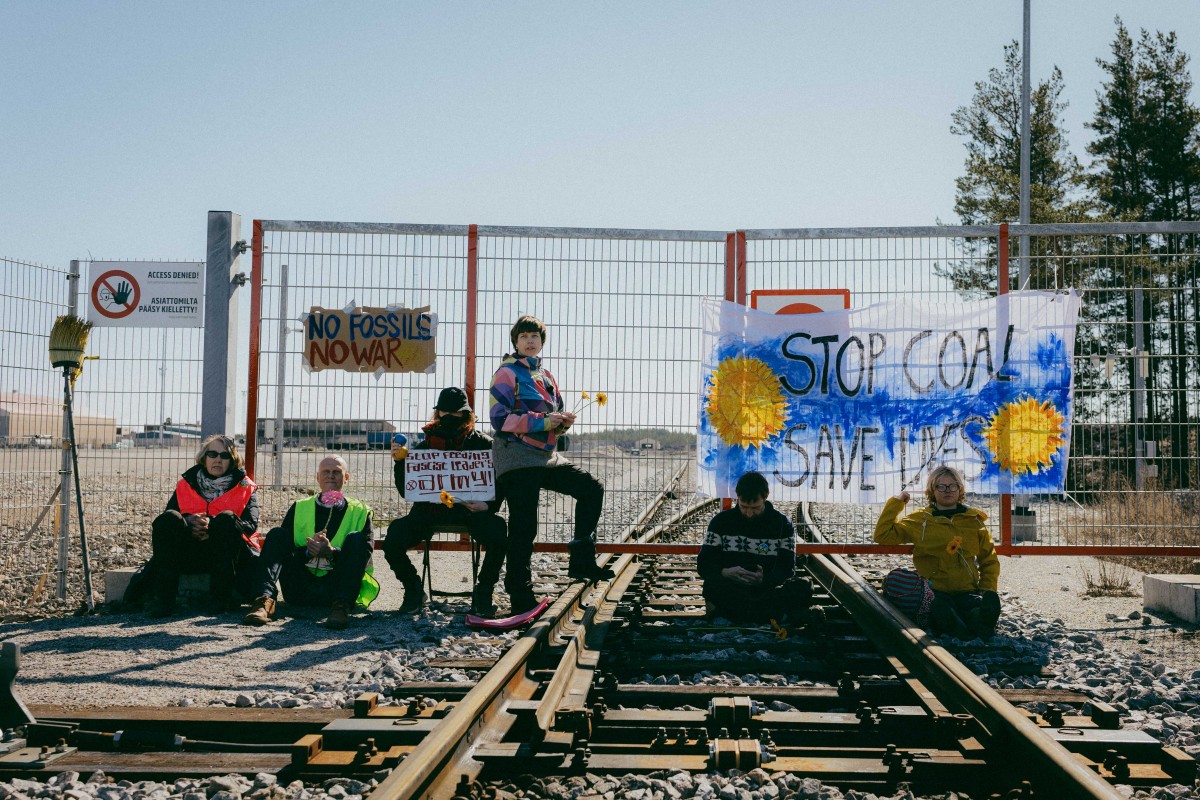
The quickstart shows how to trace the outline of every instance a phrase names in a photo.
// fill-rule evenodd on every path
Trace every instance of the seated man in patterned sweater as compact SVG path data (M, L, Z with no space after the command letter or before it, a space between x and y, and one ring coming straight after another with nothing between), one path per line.
M796 536L792 523L767 501L769 486L763 474L752 471L741 476L736 485L737 507L719 512L711 521L698 557L697 569L703 581L703 593L710 616L719 615L738 622L764 622L774 619L782 623L786 618L796 619L811 603L812 589L807 579L794 576Z

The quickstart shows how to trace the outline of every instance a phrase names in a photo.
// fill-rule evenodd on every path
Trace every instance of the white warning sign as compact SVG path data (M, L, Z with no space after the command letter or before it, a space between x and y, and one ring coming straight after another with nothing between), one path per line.
M201 262L95 262L90 264L87 320L100 327L203 327L203 289L205 264Z

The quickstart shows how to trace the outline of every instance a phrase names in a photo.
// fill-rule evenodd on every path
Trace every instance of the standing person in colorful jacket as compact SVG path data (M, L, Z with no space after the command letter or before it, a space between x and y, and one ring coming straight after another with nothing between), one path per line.
M484 548L485 552L472 595L472 613L486 617L495 615L494 589L504 562L507 542L505 521L497 514L499 499L489 502L462 500L447 506L440 502L415 502L407 515L394 520L389 524L382 548L386 559L404 586L404 600L398 612L405 615L420 610L428 601L421 578L408 555L409 548L429 538L439 524L465 525L470 536ZM440 392L430 421L423 429L424 437L413 450L468 451L492 450L492 438L475 429L475 416L464 390L457 387L447 387ZM394 481L401 496L405 497L407 448L393 443Z
M349 625L351 611L357 605L368 606L379 593L379 583L373 578L372 555L371 507L358 500L343 495L341 488L351 479L347 463L341 456L327 456L319 464L317 474L319 493L297 501L287 510L282 525L267 533L254 577L255 605L242 621L248 625L265 625L276 617L277 580L287 602L305 606L330 605L331 610L323 622L326 628L341 630Z
M196 455L195 462L180 478L165 510L152 522L152 557L144 569L153 597L150 616L163 617L175 612L180 574L207 573L210 577L210 595L205 609L213 613L222 613L235 606L233 591L236 570L249 561L250 551L257 552L261 546L261 536L257 533L259 512L254 482L246 476L242 459L232 438L217 433L204 439Z
M924 490L928 505L901 518L900 514L912 496L905 490L886 501L872 537L878 545L913 544L913 562L917 572L931 583L935 595L928 614L934 631L961 638L993 636L1001 608L997 590L1000 566L991 536L985 525L987 517L982 510L964 505L966 489L964 476L956 469L942 464L931 472Z
M523 613L539 604L532 588L531 559L538 528L538 503L542 488L572 496L576 501L573 539L569 543L569 577L578 580L592 581L613 577L612 571L596 564L595 532L602 510L604 490L599 480L567 460L558 450L559 439L575 422L575 414L563 410L563 400L553 375L544 366L540 355L547 338L547 328L537 317L522 315L509 331L514 352L505 356L494 375L490 391L490 421L496 433L492 449L499 493L505 498L509 509L509 542L505 583L513 615Z

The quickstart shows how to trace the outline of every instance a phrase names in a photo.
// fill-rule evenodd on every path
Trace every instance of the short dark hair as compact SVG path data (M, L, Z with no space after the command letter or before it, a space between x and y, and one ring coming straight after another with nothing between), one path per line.
M535 332L539 334L541 338L543 346L547 343L547 329L544 323L539 319L532 315L521 315L513 326L510 331L510 340L515 350L517 343L517 339L520 333L531 332Z
M764 499L769 496L769 485L765 477L757 471L749 471L741 476L737 482L735 490L739 499L747 500Z

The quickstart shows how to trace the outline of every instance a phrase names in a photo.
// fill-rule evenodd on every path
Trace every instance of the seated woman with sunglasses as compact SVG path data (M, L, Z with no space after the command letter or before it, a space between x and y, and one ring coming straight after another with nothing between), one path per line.
M152 523L152 557L144 569L152 595L151 616L162 617L174 613L180 573L208 573L210 577L210 595L205 609L212 613L222 613L236 606L233 596L236 569L251 552L257 553L261 548L261 536L258 532L259 508L255 493L256 485L246 476L242 459L232 438L218 434L206 437L196 454L196 464L183 473L164 511Z
M924 492L929 505L900 518L900 514L912 496L905 490L887 500L872 536L875 542L882 545L913 544L913 560L915 569L933 590L928 615L934 632L962 638L982 637L986 639L993 635L1000 615L1000 601L997 591L1000 563L991 537L985 525L987 517L982 510L964 505L966 490L963 474L951 467L941 464L930 475Z

